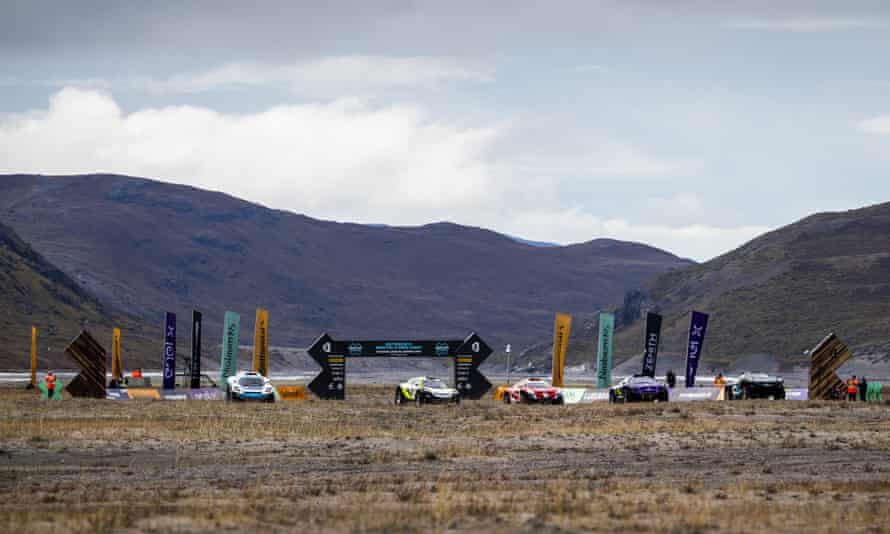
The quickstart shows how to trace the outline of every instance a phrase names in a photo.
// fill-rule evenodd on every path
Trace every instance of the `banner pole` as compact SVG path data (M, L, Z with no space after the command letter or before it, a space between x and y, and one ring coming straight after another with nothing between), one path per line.
M30 375L30 381L27 389L34 389L37 385L37 380L36 376L37 372L37 327L32 325L31 332L31 342Z

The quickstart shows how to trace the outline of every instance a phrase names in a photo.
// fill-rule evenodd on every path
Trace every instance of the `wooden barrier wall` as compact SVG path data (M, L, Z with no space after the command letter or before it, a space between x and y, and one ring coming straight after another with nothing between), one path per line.
M831 392L839 385L843 384L842 380L837 376L836 371L854 355L845 344L832 332L810 351L811 361L809 379L809 400L819 399L826 400L831 399Z
M106 350L84 329L66 349L65 353L81 367L82 371L67 385L66 389L73 397L81 397L106 398Z

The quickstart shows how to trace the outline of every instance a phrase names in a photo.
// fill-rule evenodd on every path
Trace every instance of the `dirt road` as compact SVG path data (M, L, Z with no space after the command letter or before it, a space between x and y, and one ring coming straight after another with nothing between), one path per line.
M890 405L780 402L693 403L648 405L505 406L492 401L466 402L459 406L393 407L388 388L354 387L347 402L308 401L271 405L212 402L90 401L41 402L20 391L0 390L0 531L234 531L243 529L341 531L609 531L627 528L642 531L753 531L770 529L839 532L890 528Z

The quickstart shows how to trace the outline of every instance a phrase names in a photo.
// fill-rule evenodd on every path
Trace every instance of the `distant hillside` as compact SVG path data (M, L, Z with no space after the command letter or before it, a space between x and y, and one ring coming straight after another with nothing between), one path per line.
M150 324L159 324L165 309L187 315L195 307L205 312L205 330L215 343L225 309L242 314L242 343L251 342L254 308L262 305L271 309L270 339L274 345L305 346L324 330L341 337L460 337L474 329L494 345L509 341L518 347L549 335L554 312L587 313L620 299L625 292L641 286L661 273L692 263L650 246L603 239L565 247L534 247L490 231L445 223L410 228L334 223L267 208L219 193L125 176L97 175L64 177L0 175L0 216L46 257L105 304L139 316Z
M890 202L861 209L837 213L821 213L764 235L733 251L708 262L663 274L653 283L643 305L659 311L665 316L663 349L680 354L684 347L688 324L688 310L695 309L712 314L702 361L729 363L758 355L766 355L779 360L779 368L805 361L803 351L810 348L829 332L835 332L860 354L889 352L890 346ZM616 336L617 351L624 356L642 352L642 323L638 322Z
M0 325L0 369L22 369L30 364L30 327L35 324L38 328L38 364L41 369L77 367L64 356L63 350L82 328L87 328L110 347L112 325L120 326L124 330L125 347L134 349L132 353L143 352L145 346L140 336L141 324L131 319L113 318L108 308L76 284L71 278L51 264L20 238L10 227L0 224Z

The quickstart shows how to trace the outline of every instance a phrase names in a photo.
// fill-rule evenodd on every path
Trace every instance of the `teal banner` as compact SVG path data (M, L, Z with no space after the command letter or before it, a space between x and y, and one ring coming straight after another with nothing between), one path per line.
M239 341L240 321L240 315L234 312L226 311L225 316L221 363L221 378L219 387L224 390L227 388L227 378L232 375L236 374Z
M601 313L599 317L599 333L598 346L597 369L596 374L598 388L607 388L611 387L612 356L612 346L614 327L614 315L610 313Z

